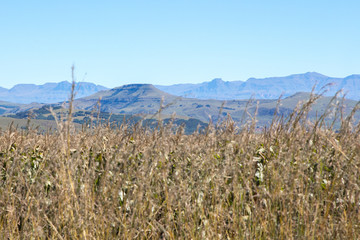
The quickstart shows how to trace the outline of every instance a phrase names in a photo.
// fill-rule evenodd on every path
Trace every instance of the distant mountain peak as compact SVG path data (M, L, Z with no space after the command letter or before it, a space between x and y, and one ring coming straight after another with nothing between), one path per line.
M304 74L298 74L301 75L305 75L306 77L313 78L328 78L328 76L321 74L317 72L307 72Z
M214 88L219 87L225 84L225 82L220 78L217 78L213 79L210 83L209 81L208 85L210 88Z
M359 79L360 78L360 74L353 74L348 76L344 79L355 79L353 78Z
M72 83L65 81L55 83L46 83L42 85L30 84L18 84L10 89L0 89L0 100L18 103L25 103L25 104L34 102L43 103L54 103L66 101L68 99L71 89ZM76 97L83 97L88 96L102 90L108 89L102 86L91 83L85 82L77 82L75 90L76 94Z
M108 90L102 91L86 97L75 100L75 107L83 109L92 109L97 103L100 98L101 100L101 107L102 111L111 112L118 112L122 113L126 111L127 112L133 114L150 113L148 112L154 113L160 109L162 103L165 105L176 101L177 97L168 93L162 91L156 88L151 84L128 84Z
M127 84L117 87L113 88L116 89L122 89L137 88L156 88L151 84L142 84L139 83L135 84Z
M312 72L306 72L304 75L318 76L326 76L322 74L314 71Z
M213 83L223 83L224 81L223 82L222 78L215 78L210 82Z
M115 91L118 93L125 92L123 93L129 94L133 93L146 95L155 92L159 94L168 95L170 94L163 92L155 87L151 84L127 84L110 90L111 91Z
M56 84L70 84L72 83L66 80L62 81L61 81L58 83Z
M117 101L120 99L125 99L129 100L135 98L140 98L144 99L149 98L157 98L161 99L161 95L168 100L176 97L158 89L151 84L127 84L125 85L108 90L102 91L89 96L82 98L87 101L101 98L102 100L111 101Z

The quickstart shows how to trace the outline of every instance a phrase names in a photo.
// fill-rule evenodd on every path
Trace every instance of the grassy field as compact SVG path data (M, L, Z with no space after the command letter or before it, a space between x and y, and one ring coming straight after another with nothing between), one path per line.
M193 239L360 239L360 125L353 126L350 118L343 118L341 127L336 131L325 125L324 118L319 117L316 122L308 122L306 116L314 100L311 96L308 103L297 109L286 120L275 116L272 125L260 131L255 128L255 118L239 129L230 118L217 126L210 125L204 132L185 136L181 128L173 131L171 125L154 130L144 129L140 124L132 126L124 125L115 130L103 126L79 131L69 122L58 122L57 132L40 134L35 130L20 131L13 128L3 129L0 134L0 239Z
M7 117L0 117L0 128L3 130L9 129L11 125L13 127L12 128L20 130L23 129L30 127L34 129L37 129L41 131L45 131L49 129L55 129L57 126L55 121L47 120L43 120L31 119L30 122L26 119L18 119ZM78 127L81 125L77 124L75 125Z

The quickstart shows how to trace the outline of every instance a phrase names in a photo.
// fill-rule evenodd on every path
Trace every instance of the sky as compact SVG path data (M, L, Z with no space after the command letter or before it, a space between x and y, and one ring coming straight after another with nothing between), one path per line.
M182 83L199 83L221 77L224 81L246 80L251 77L261 78L279 76L316 71L328 76L341 77L360 73L360 1L356 0L185 0L75 0L50 1L46 0L2 0L0 4L0 86L10 88L16 84L25 83L43 84L47 82L58 82L71 79L71 65L75 65L76 80L96 83L110 88L132 83L148 83L162 85L168 85Z

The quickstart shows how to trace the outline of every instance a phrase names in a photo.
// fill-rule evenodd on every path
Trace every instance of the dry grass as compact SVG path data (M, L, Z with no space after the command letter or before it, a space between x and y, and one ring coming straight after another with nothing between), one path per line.
M229 119L218 127L210 126L204 134L184 135L180 129L174 133L169 126L154 130L143 129L140 125L132 126L124 125L115 130L105 126L75 132L69 122L59 121L58 132L50 134L39 134L33 130L25 131L10 129L0 132L0 239L214 239L360 239L360 171L360 126L352 126L350 119L343 119L341 128L338 132L327 128L322 120L311 124L306 121L307 112L316 97L312 96L309 102L293 112L289 119L274 118L273 124L260 132L255 131L254 122L240 129Z

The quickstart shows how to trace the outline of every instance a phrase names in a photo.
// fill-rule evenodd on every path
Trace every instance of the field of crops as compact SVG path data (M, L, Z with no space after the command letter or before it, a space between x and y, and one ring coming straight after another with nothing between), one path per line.
M175 131L171 124L150 130L139 125L123 125L116 129L105 126L75 130L70 121L58 122L57 132L39 133L31 129L3 129L0 134L0 239L188 239L360 239L360 125L352 125L351 118L341 119L341 127L335 131L322 117L311 123L306 120L306 115L312 104L311 99L286 119L275 116L272 125L260 130L255 128L255 118L245 126L239 127L229 118L221 124L210 125L204 132L185 135L180 127Z

